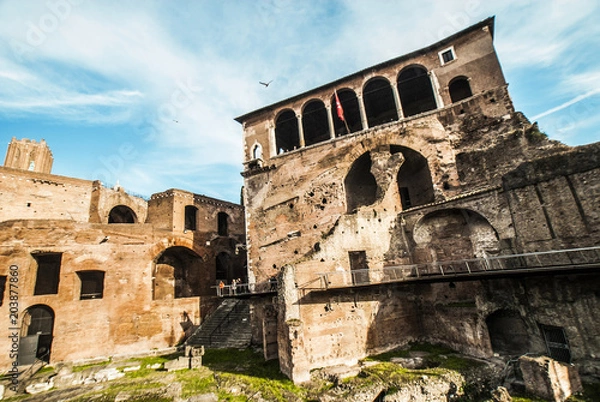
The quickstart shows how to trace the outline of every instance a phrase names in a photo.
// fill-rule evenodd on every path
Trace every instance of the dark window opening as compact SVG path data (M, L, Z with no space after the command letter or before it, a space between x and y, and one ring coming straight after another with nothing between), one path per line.
M372 127L398 120L398 113L396 104L394 98L393 91L389 82L383 78L374 78L365 85L363 92L363 96L366 114L369 127Z
M4 297L5 293L7 278L7 276L0 276L0 306L4 305L3 304Z
M323 102L319 100L312 100L307 103L303 110L302 117L302 121L305 144L307 146L328 140L331 138L329 130L327 111Z
M275 130L276 148L277 155L278 154L291 151L300 147L300 142L298 122L295 112L291 110L286 110L280 114L276 120Z
M334 125L334 129L336 137L360 131L363 129L361 119L358 99L354 91L349 89L342 89L337 92L343 112L342 116L344 117L346 123L339 118L337 107L335 93L331 99L331 109Z
M185 206L185 218L184 229L187 230L193 230L191 231L197 230L197 213L198 209L197 207L188 205L189 206Z
M444 51L441 53L441 57L443 62L443 64L447 63L455 59L452 49L447 49L449 50Z
M32 255L37 263L37 271L34 291L34 295L58 294L58 289L60 274L60 269L62 254L60 253L36 253Z
M228 236L228 224L229 218L228 214L227 214L223 212L219 212L218 215L218 235L221 236Z
M81 282L80 300L99 299L103 298L104 283L104 279L105 273L102 271L81 271L77 273Z
M420 66L412 66L403 70L398 77L398 89L404 116L411 116L431 110L436 109L437 105L435 99L431 81L426 69Z
M202 294L210 294L210 274L205 268L203 271L203 259L191 250L187 248L179 246L175 246L167 249L155 260L155 266L153 290L153 299L158 300L199 296Z
M352 165L347 175L344 180L344 185L346 193L347 212L352 213L361 206L365 206L373 204L377 199L377 192L378 186L375 178L371 172L371 160L370 153L365 153L356 160Z
M423 155L409 148L393 145L389 147L392 154L400 152L404 155L405 160L398 172L397 181L401 204L403 209L430 203L434 201L433 183L427 160Z
M401 203L403 210L412 207L412 202L411 204L409 190L407 187L400 187L400 191Z
M227 283L233 279L233 276L231 268L231 259L230 255L224 252L222 252L217 255L216 260L216 278L217 282L221 281L221 280Z
M120 205L115 207L110 211L109 216L108 223L124 223L131 224L136 223L137 219L136 215L132 209L124 205Z
M449 85L449 91L452 103L454 103L472 96L472 92L467 77L457 77L452 80Z
M369 277L367 259L365 251L348 251L353 284L357 285L360 284L369 284Z
M529 339L526 324L518 312L510 310L499 310L486 317L486 323L493 352L504 356L521 355L527 353L529 348Z
M572 359L569 344L564 329L560 327L544 325L540 325L540 328L543 334L547 349L547 352L550 357L555 360L570 364Z

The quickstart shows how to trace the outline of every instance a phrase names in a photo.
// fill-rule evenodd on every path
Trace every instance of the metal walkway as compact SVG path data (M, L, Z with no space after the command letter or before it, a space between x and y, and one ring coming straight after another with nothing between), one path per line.
M321 290L364 286L388 283L425 281L432 282L486 278L549 272L592 270L600 268L600 246L529 253L430 263L387 266L379 270L369 270L335 271L318 274L318 279L311 288Z

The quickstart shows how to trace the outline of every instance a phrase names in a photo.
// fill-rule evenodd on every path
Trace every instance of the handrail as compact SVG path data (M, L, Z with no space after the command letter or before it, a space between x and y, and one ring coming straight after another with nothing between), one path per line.
M442 261L427 263L392 265L375 270L366 269L354 270L341 270L318 273L319 289L339 288L381 283L398 282L410 280L451 276L469 276L488 272L528 270L542 270L555 267L576 266L583 266L595 264L600 264L600 246L515 254L456 260Z
M228 324L230 321L230 316L233 311L238 312L237 308L241 304L237 300L234 306L219 323L211 332L209 335L209 347L212 346L212 338L214 333L215 333L218 329L220 334L221 333L221 329L226 320Z

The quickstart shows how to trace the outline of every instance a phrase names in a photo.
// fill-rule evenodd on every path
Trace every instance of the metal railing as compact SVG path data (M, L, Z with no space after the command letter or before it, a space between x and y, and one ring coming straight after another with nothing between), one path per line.
M570 267L600 266L600 246L518 254L428 263L387 266L378 270L365 269L348 271L342 270L318 274L318 289L340 288L373 284L441 278L449 276L453 277L483 275L490 273L513 273L517 271L539 271Z
M231 285L215 286L218 297L244 296L242 295L260 294L276 292L277 288L277 281L267 281L256 283L238 283L235 285Z

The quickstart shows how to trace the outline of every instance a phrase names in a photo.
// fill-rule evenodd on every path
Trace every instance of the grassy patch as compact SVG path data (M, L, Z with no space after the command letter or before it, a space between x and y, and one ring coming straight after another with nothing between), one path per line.
M102 367L107 365L112 362L110 361L112 360L107 360L105 361L96 363L92 363L83 365L75 366L72 367L72 372L81 372L94 367Z

